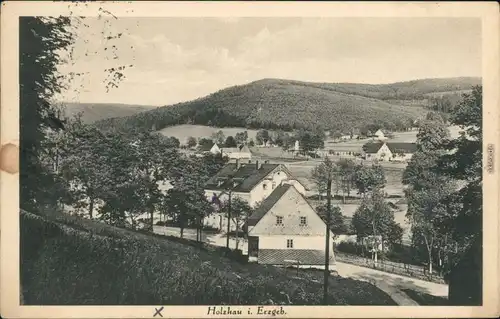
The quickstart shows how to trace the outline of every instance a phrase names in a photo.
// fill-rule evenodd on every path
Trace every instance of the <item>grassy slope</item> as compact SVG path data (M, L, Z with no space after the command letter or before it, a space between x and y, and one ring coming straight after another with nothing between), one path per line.
M42 217L21 211L21 281L26 304L92 305L201 304L288 304L288 297L293 305L321 304L322 294L321 274L314 272L302 272L300 276L274 267L254 264L239 264L224 257L218 252L191 246L156 236L138 233L70 216L58 215ZM389 296L370 284L356 280L331 277L330 304L335 305L395 305Z
M127 117L142 112L150 110L155 108L155 106L120 104L98 103L62 103L65 107L65 114L70 117L78 113L82 112L82 118L85 123L93 123L100 120L119 117Z

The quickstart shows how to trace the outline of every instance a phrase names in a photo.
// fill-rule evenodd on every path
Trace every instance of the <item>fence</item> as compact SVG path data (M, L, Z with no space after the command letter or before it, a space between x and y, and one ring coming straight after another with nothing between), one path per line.
M432 282L439 283L445 283L443 277L434 270L431 276L426 268L427 267L407 264L403 264L384 260L380 260L376 263L371 259L361 257L353 255L337 252L335 256L337 261L351 264L370 268L386 272Z

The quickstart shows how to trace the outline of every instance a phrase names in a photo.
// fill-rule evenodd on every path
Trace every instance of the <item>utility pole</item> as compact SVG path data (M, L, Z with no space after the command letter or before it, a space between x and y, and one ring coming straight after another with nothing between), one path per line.
M229 190L228 197L229 197L228 204L228 216L227 231L227 235L226 246L229 250L230 249L229 245L230 237L230 230L231 212L231 202L232 192L233 191Z
M331 172L328 177L327 186L327 213L326 231L325 254L325 258L324 281L324 289L323 302L326 306L328 303L328 286L330 274L329 268L330 256L330 234L331 212L331 191L332 183Z

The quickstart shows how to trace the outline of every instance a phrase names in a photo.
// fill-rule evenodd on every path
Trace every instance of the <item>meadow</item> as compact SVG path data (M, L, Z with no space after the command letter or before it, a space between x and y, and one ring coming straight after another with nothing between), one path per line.
M118 228L73 216L53 213L49 216L41 216L22 211L20 215L21 235L21 288L24 304L31 305L149 305L153 304L174 305L274 304L313 305L321 304L323 287L321 281L322 273L302 271L298 274L271 266L235 262L213 247L205 244L197 246L191 242ZM335 276L330 276L329 305L395 305L394 301L385 293L369 283Z
M178 125L167 127L158 131L164 136L175 137L179 139L181 143L185 143L188 137L192 136L197 139L202 138L210 138L212 134L218 132L220 129L224 134L226 136L232 136L234 137L237 133L247 131L248 133L249 139L253 139L254 141L258 130L255 130L235 127L235 128L228 127L222 128L201 125L181 124L183 125Z

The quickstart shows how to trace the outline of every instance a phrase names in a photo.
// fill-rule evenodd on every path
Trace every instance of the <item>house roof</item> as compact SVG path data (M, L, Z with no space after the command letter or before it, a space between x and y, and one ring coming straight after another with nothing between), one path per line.
M199 146L199 150L202 151L210 151L211 149L215 144L216 143L211 143L209 144L204 144Z
M385 144L386 144L389 149L392 153L414 153L417 149L417 147L415 143L405 143L401 142L401 143L382 142L378 142L376 143L367 143L363 145L363 150L367 153L377 153L380 148Z
M235 153L240 152L240 149L237 147L220 147L221 151L228 153Z
M367 143L363 145L362 149L367 153L377 153L380 148L381 148L384 143L378 142L374 143Z
M248 226L255 226L264 216L279 200L288 190L293 186L289 184L284 184L277 187L259 206L252 215L248 218L247 223Z
M396 153L412 153L416 152L417 148L417 147L416 143L386 143L391 152Z
M224 190L233 187L229 180L232 175L232 179L239 182L239 185L231 189L235 192L243 192L248 193L263 179L280 166L284 168L281 164L273 164L263 163L258 170L255 163L241 163L239 169L237 169L236 163L228 163L214 176L205 184L205 188L211 190ZM223 182L219 186L219 181Z
M325 259L325 253L323 250L303 249L259 249L258 254L258 263L262 264L279 265L283 265L286 263L285 260L290 260L299 261L303 265L324 265ZM330 258L330 264L334 264L334 259L333 254Z

